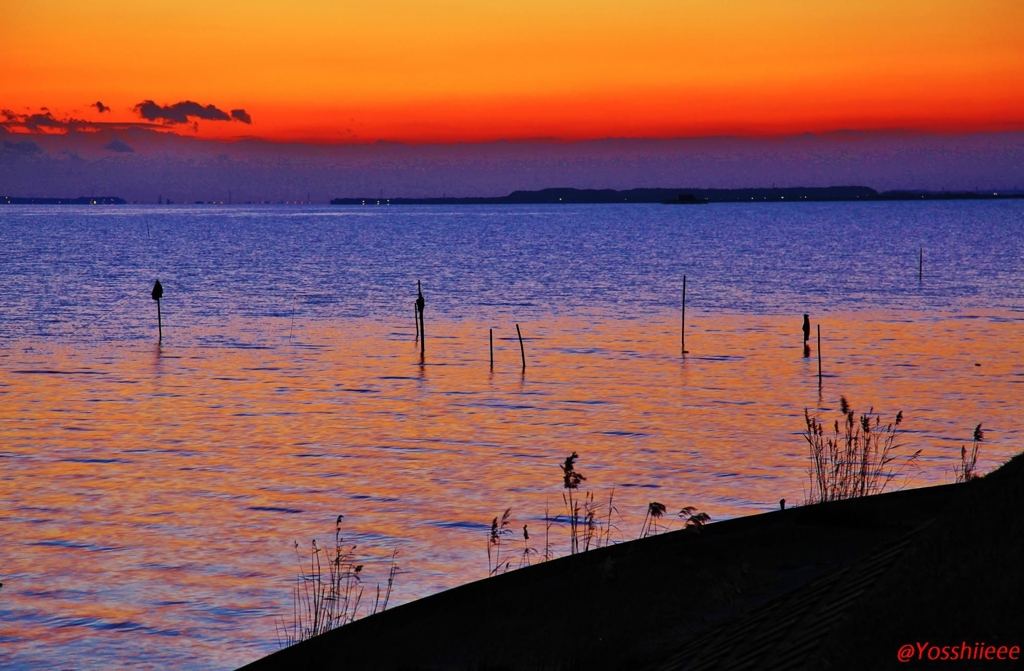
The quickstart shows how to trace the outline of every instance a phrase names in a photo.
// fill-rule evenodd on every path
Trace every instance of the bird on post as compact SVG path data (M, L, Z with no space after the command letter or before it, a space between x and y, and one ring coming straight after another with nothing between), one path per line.
M160 299L163 294L163 289L160 281L156 279L151 293L152 299L156 301L158 310L158 328L159 338L158 342L162 344L162 319L160 307Z

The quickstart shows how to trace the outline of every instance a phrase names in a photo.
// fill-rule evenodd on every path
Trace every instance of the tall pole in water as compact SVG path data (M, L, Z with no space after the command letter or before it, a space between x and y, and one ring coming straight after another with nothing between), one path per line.
M490 368L493 372L494 359L493 352L493 327L489 331L490 356Z
M921 247L919 251L919 282L923 282L923 247Z
M682 354L687 353L685 346L685 318L686 296L686 276L684 275L683 281L681 315L681 350Z
M525 351L524 347L521 333L520 328L518 324L516 324L517 332L521 349L522 367L523 373L525 373L526 368Z
M418 291L418 296L416 302L417 309L419 314L420 330L421 358L425 353L425 327L424 316L425 300L422 293L421 283L418 279L417 283Z
M822 384L821 342L820 325L819 323L817 326L817 346L818 368L819 388L821 388Z
M152 290L151 295L152 299L156 301L158 312L158 328L159 338L158 343L162 343L162 320L160 304L160 300L163 294L163 289L159 280L157 279Z

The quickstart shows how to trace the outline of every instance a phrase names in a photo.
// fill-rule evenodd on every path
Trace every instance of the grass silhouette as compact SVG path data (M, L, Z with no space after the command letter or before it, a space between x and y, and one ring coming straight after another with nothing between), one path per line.
M362 583L364 565L356 562L356 545L345 544L341 531L344 515L337 515L333 548L320 547L313 538L307 559L300 553L298 541L294 544L299 569L293 588L293 611L291 627L280 620L277 624L279 647L287 647L352 622L358 617L364 591ZM400 568L396 563L397 553L396 549L392 554L387 584L381 600L381 589L378 583L372 614L386 610Z
M961 447L961 463L956 475L956 482L961 483L969 481L977 477L976 470L977 459L981 442L983 442L984 436L980 422L974 429L972 450L968 452L965 445Z
M844 395L841 399L842 426L836 419L831 435L826 433L821 422L805 409L805 439L808 444L811 466L809 470L810 488L807 504L860 497L882 492L891 481L915 463L922 450L918 450L908 457L898 457L896 451L903 445L895 443L904 417L901 410L890 423L882 424L881 417L870 409L858 418Z

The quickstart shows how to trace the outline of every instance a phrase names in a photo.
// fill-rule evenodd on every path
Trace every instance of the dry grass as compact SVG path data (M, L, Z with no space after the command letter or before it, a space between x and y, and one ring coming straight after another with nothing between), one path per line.
M695 506L685 506L677 515L684 520L684 529L692 530L699 533L705 524L711 521L711 517L705 512L698 512Z
M665 505L657 501L653 501L649 503L641 529L639 538L646 538L647 536L657 534L659 529L659 522L665 513L667 509Z
M287 647L352 622L358 617L364 591L362 583L364 565L356 563L356 545L346 545L340 531L344 515L339 515L336 520L334 548L322 548L313 539L307 560L299 551L299 543L294 544L299 571L293 589L293 614L291 627L279 621L277 625L279 646ZM379 582L376 589L377 594L371 614L385 610L390 599L396 578L400 571L396 563L397 549L392 554L387 585L382 598Z
M916 463L921 449L906 458L895 454L903 445L896 443L903 417L902 412L898 412L893 421L883 425L879 415L870 410L858 418L845 397L841 397L842 426L836 419L831 435L826 433L821 422L805 410L806 427L804 437L808 444L811 466L809 470L810 492L807 503L815 503L853 498L882 492L890 482Z
M613 534L618 534L619 541L624 539L617 523L624 520L615 504L615 487L611 490L606 503L599 503L591 491L579 492L580 486L587 478L577 469L578 453L574 451L560 465L563 478L563 503L565 507L565 521L561 515L552 516L546 499L544 514L544 543L541 552L531 546L528 525L523 525L522 544L517 551L519 568L531 565L535 560L546 561L556 558L550 542L551 526L568 523L570 539L569 554L575 554L614 544ZM488 576L492 576L510 570L513 566L508 537L513 534L511 520L511 509L507 508L501 516L492 519L487 539ZM666 512L666 506L657 502L650 502L641 530L640 538L666 531L672 526L672 522L664 523L662 519ZM698 530L712 518L691 506L686 506L679 513L685 529Z
M655 501L649 503L644 521L641 528L639 538L645 538L668 530L671 526L671 522L665 523L661 521L666 512L667 508L664 504ZM677 516L683 520L683 528L694 531L699 533L702 527L712 519L706 512L699 512L695 506L686 506L680 510Z
M523 524L523 549L521 554L519 567L522 568L531 565L531 557L535 556L537 553L536 549L530 547L530 538L528 530L528 524Z
M567 457L561 467L563 472L563 486L566 491L563 495L563 501L565 505L570 529L570 555L579 552L580 540L580 507L578 496L574 497L574 493L578 490L581 483L586 480L585 476L575 470L575 463L579 456L575 451Z
M969 481L977 477L976 470L977 459L981 442L983 442L984 434L981 427L983 425L979 424L975 428L973 434L973 446L970 452L966 451L966 446L962 446L961 451L961 463L956 475L956 482L961 483Z
M488 574L493 575L506 571L511 567L511 561L507 559L503 562L501 555L503 538L514 533L510 527L510 520L511 508L507 508L499 520L498 516L493 519L488 537L487 551L488 559Z

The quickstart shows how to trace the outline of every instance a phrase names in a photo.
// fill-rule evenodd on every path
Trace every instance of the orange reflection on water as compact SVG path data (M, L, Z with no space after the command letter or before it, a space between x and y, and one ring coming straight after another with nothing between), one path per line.
M681 359L677 316L660 314L634 320L590 321L569 317L522 325L528 367L523 373L514 324L429 321L426 357L421 364L412 328L366 321L294 325L284 320L169 333L164 346L23 346L0 357L2 409L3 600L9 610L0 633L23 651L55 640L85 653L92 646L124 646L124 655L165 655L172 636L176 653L212 666L239 664L276 648L273 615L290 616L290 581L296 570L293 542L327 541L338 513L366 566L368 593L385 578L391 549L399 549L398 603L486 575L485 538L490 519L511 507L514 530L530 524L532 546L542 549L545 507L562 512L560 463L573 450L598 502L614 490L619 540L636 537L648 502L664 502L671 512L693 504L716 519L774 509L779 499L803 501L807 461L801 433L805 407L832 419L842 393L861 411L871 406L888 418L903 409L905 452L924 450L909 486L951 482L961 446L979 421L987 431L979 470L990 470L1020 449L1021 322L1006 315L948 316L855 313L821 316L824 379L819 392L815 348L804 358L799 317L694 315L687 320L687 356ZM555 525L551 539L556 555L568 552L567 530ZM495 328L495 368L489 368L487 328Z

